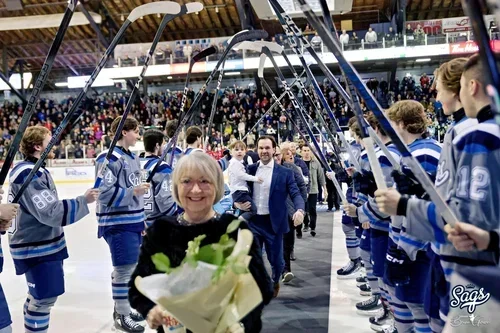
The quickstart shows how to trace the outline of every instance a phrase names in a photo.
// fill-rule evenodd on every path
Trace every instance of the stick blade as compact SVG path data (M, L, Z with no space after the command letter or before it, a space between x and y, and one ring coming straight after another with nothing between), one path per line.
M204 9L204 5L202 3L198 2L192 2L194 3L189 3L185 4L187 11L188 14L191 13L199 12L203 10Z
M145 4L138 7L133 10L132 11L127 18L130 22L134 22L139 18L145 16L155 14L168 14L175 15L180 13L182 7L178 3L170 1L162 1L158 2L154 2Z
M192 61L195 62L199 61L200 60L218 52L218 50L215 46L211 46L207 48L199 52L199 53L192 57Z
M266 58L267 60L267 55L265 54L261 54L259 64L258 73L258 77L262 79L263 79L264 75L263 74Z
M229 44L231 47L236 44L244 41L265 39L268 37L268 33L264 30L252 30L248 31L243 31L238 33L231 38Z

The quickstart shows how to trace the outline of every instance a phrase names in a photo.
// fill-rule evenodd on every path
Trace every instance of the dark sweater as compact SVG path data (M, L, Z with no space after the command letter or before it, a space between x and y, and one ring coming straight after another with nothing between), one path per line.
M230 214L223 214L204 223L193 225L180 225L174 217L166 216L155 221L144 236L138 263L129 282L129 299L131 306L146 318L148 313L155 305L154 303L140 293L134 285L134 281L137 276L144 277L159 273L151 259L152 255L160 252L165 254L169 257L172 267L178 266L184 258L188 243L196 237L203 234L207 236L202 242L201 246L218 242L220 238L225 232L227 227L236 217ZM262 251L254 241L249 254L252 258L249 268L262 293L263 303L246 316L241 322L245 325L245 332L260 332L262 327L261 315L264 304L268 305L273 295L273 285L264 265L262 257ZM239 225L241 229L248 229L248 225L243 222ZM230 234L230 238L237 239L237 231ZM161 327L157 332L164 332Z

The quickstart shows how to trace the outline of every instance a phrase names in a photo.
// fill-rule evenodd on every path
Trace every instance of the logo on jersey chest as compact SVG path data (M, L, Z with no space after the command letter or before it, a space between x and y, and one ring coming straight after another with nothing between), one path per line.
M129 173L128 179L132 186L139 186L141 183L141 177L135 173L131 173L130 175Z
M445 183L449 178L450 174L449 170L445 170L446 161L443 161L439 163L437 170L436 178L435 183L436 187L439 187Z

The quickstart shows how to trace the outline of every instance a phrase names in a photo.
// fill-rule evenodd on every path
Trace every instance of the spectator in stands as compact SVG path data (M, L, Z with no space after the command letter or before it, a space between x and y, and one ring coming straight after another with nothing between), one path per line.
M191 45L189 44L187 44L184 48L184 55L186 58L187 62L191 61L191 57L192 53L193 50Z
M414 35L415 39L418 44L423 44L424 42L425 36L425 32L420 24L418 24L417 27L418 28L414 30Z
M365 43L368 44L364 47L369 49L371 48L375 48L377 45L377 33L370 27L368 30L368 31L365 36Z
M349 49L348 48L349 40L349 36L346 31L345 29L344 29L341 34L339 40L340 38L340 42L344 49L345 50Z
M354 30L350 39L351 49L359 49L359 37L358 37L356 32Z
M388 33L385 34L386 47L393 47L395 46L396 34L392 27L389 27L389 29Z
M406 28L405 31L406 36L413 36L414 34L414 30L412 29L410 24L408 23Z
M84 155L83 150L80 143L76 143L74 153L74 157L78 159L81 158L83 158Z
M322 41L320 36L319 36L317 32L316 32L314 36L311 40L311 43L316 52L320 52L321 50L321 45Z

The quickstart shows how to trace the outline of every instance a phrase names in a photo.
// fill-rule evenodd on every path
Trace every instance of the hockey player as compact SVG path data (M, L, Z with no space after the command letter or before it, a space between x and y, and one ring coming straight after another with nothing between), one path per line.
M28 294L24 307L24 322L25 332L47 332L49 327L50 312L58 297L64 293L64 280L63 261L68 258L68 253L63 228L80 220L89 213L88 205L96 200L98 193L98 189L89 189L82 195L74 199L59 200L54 182L48 170L43 165L21 196L19 203L21 208L9 231L9 244L17 275L25 275L28 288ZM47 128L40 126L27 127L21 142L20 150L25 157L24 161L19 162L10 173L9 201L13 199L21 186L51 139L51 133ZM48 158L54 158L52 152Z
M196 126L192 126L187 129L186 134L186 141L187 147L184 152L184 155L187 155L194 151L204 151L199 147L201 147L203 134L200 128ZM219 165L224 172L228 167L231 156L230 157L229 151L225 151L224 157L218 160Z
M356 226L359 222L354 223L355 218L349 217L344 210L342 216L342 229L345 235L347 252L349 257L349 262L337 271L337 279L351 279L356 278L361 267L360 243L358 235L356 233ZM353 124L356 124L356 118L352 117L348 124L351 135L355 139L351 144L352 150L356 156L350 157L359 160L359 156L361 153L361 146L359 143L359 136L354 131ZM357 196L352 185L352 179L349 180L345 179L343 180L350 182L346 195L348 202L353 203L357 201ZM361 234L359 234L360 238Z
M3 235L11 227L12 221L18 213L19 204L0 204L0 217L2 218L0 221L0 235ZM10 312L6 300L1 284L0 285L0 333L12 333ZM3 256L1 244L1 237L0 240L0 273L2 272L3 266ZM2 200L4 191L0 188L0 201Z
M170 148L166 154L166 160L173 170L177 162L183 154L183 151L181 147L177 146L175 147ZM171 139L172 139L176 130L178 126L178 121L174 119L175 120L169 120L166 124L165 132L167 141ZM173 157L172 154L172 149L173 151Z
M396 316L395 325L386 331L399 333L414 332L430 332L429 320L424 310L424 295L427 290L430 262L427 252L428 243L408 234L402 229L403 217L391 217L391 225L386 260L386 273L385 277L388 281L389 289L395 288L388 293L395 295L396 300L404 303L411 313L413 319L413 323L407 318L400 320L399 316ZM441 148L437 141L428 137L427 128L427 118L422 104L415 101L409 100L395 103L386 113L394 128L407 145L413 156L417 158L424 170L434 179L436 174ZM423 196L425 192L412 179L414 177L405 165L401 165L403 172L394 171L393 176L400 191L410 195Z
M379 332L391 322L390 313L390 303L394 303L388 293L387 287L384 278L384 269L387 245L389 236L390 219L389 215L382 213L375 203L374 196L376 185L373 178L369 172L370 169L369 165L362 166L365 170L356 173L353 177L355 183L359 183L361 187L357 192L363 192L369 196L368 200L360 207L350 204L345 208L349 216L358 218L360 223L365 224L369 223L370 232L370 257L373 268L373 275L377 278L380 291L380 296L372 289L372 299L357 304L358 313L365 315L379 314L370 318L371 328ZM385 133L374 116L371 113L367 118L367 120L376 133L392 154L393 159L399 162L400 156L397 150ZM383 171L387 186L392 186L393 182L391 175L393 168L388 159L384 154L382 150L378 147L376 150L376 154ZM381 306L383 311L378 313Z
M172 168L162 161L151 181L151 186L144 196L144 209L146 217L146 225L149 226L153 221L161 216L168 215L172 216L176 214L177 206L171 194L171 178ZM160 130L150 129L143 134L143 141L145 149L145 156L141 160L141 166L144 172L143 179L148 177L149 173L153 170L158 162L164 142L164 135Z
M463 105L467 117L475 118L477 123L467 120L457 125L449 132L441 156L436 182L437 189L453 211L459 220L466 221L487 231L497 229L500 218L500 209L498 205L499 181L494 176L500 162L500 129L494 121L490 106L490 100L485 90L486 82L483 73L486 69L478 55L474 55L465 63L460 82L460 100ZM434 241L438 252L446 281L450 283L450 277L457 266L495 265L495 253L486 251L482 252L475 251L459 252L446 239L444 232L445 222L436 210L434 203L422 200L402 196L395 190L377 192L378 200L383 210L392 214L406 215L404 225L407 233L423 240ZM442 317L447 316L446 309L442 308ZM449 300L441 303L449 306ZM449 286L449 291L453 291L453 286Z
M117 144L113 151L111 160L101 182L97 208L98 232L98 238L103 237L109 246L113 265L112 282L112 288L114 304L114 311L113 315L115 327L126 332L143 332L145 328L135 322L144 320L139 315L132 313L127 296L128 289L127 284L138 259L141 236L145 225L144 201L143 197L151 185L142 182L139 158L128 149L135 145L139 136L139 128L137 120L133 118L127 118L121 133L115 132L122 117L116 117L111 126L111 134L119 136ZM96 159L96 170L99 170L104 161L107 151L103 151Z

